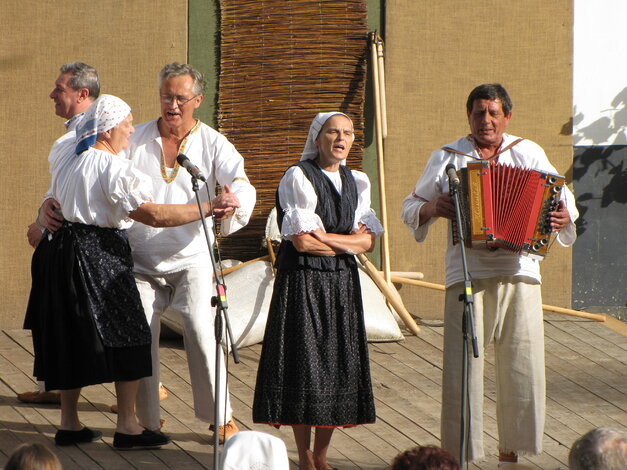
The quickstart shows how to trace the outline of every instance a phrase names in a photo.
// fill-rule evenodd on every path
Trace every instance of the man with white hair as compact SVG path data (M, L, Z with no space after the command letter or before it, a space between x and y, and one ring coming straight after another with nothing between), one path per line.
M214 422L216 345L211 297L215 292L210 255L201 224L190 224L184 227L157 229L135 223L129 230L129 239L133 252L135 277L152 334L153 376L141 380L137 401L137 414L141 424L152 431L161 427L159 399L159 350L160 316L167 308L180 314L189 369L196 417L208 423ZM137 126L127 154L136 167L150 176L153 184L152 193L157 203L182 204L193 202L195 198L189 175L177 162L178 155L183 154L206 176L208 188L212 198L214 219L221 220L222 235L233 233L247 224L255 204L256 194L245 173L243 158L225 137L193 116L203 100L205 83L202 74L189 65L175 62L163 67L159 76L161 117ZM239 430L233 419L226 381L224 358L220 350L220 373L219 440L223 442ZM202 183L198 196L207 201L207 192ZM222 192L215 198L216 184L221 184Z

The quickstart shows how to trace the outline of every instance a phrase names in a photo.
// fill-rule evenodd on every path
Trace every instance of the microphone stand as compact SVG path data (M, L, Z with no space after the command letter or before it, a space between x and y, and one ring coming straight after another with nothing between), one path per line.
M226 295L226 288L221 271L219 276L213 249L199 194L199 186L197 178L193 176L191 178L192 186L200 213L200 218L207 243L216 284L216 289L217 295L211 297L211 305L216 308L216 313L214 322L216 347L215 356L214 414L214 443L213 441L214 453L213 466L214 470L219 470L219 429L220 377L221 340L223 333L223 315L227 331L227 351L231 348L233 355L233 359L236 364L240 362L236 346L233 337L227 312L228 307ZM215 243L217 246L217 238L214 223L213 230ZM209 203L211 206L211 196L206 184Z
M459 297L459 301L464 303L462 318L462 334L463 338L462 359L461 414L460 439L460 464L462 470L467 470L467 442L471 415L468 404L468 396L469 392L468 381L468 371L470 360L468 347L469 333L473 348L473 356L478 359L479 355L478 345L474 327L474 319L472 283L468 272L466 254L466 236L462 222L459 188L459 181L452 181L450 187L450 192L455 205L456 220L459 233L460 242L459 242L461 254L464 277L464 291Z

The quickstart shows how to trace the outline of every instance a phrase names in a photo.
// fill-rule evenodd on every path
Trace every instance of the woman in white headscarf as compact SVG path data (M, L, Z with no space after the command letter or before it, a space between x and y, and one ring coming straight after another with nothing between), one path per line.
M56 151L50 158L52 195L60 204L65 221L59 230L43 238L32 258L32 287L24 327L32 330L35 353L35 376L46 383L47 389L61 389L61 424L55 436L56 445L70 445L99 439L103 433L82 426L78 418L77 404L82 386L114 381L119 409L113 445L119 449L158 447L171 441L166 435L142 429L137 421L134 409L139 378L151 375L150 332L132 273L132 258L125 230L134 220L155 226L175 226L198 220L200 216L196 205L158 205L151 202L150 182L117 153L128 147L130 135L134 132L130 107L118 97L102 94L87 111L76 132L76 139ZM207 203L203 208L206 216L210 209Z
M292 426L299 454L300 468L306 470L328 470L327 453L333 431L337 427L347 427L375 422L375 411L370 376L366 336L357 264L354 255L373 250L376 235L384 231L370 206L370 182L364 173L347 169L344 165L354 139L352 120L344 113L319 113L312 122L301 161L288 169L280 182L277 194L277 216L283 239L277 257L277 274L264 338L257 379L253 409L253 422ZM311 448L311 430L316 427L313 452Z

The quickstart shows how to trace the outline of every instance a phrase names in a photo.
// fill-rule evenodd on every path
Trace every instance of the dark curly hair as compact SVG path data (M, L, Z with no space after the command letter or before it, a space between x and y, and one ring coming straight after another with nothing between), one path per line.
M439 447L432 445L426 446L418 446L407 450L396 456L392 464L391 470L460 470L459 462L447 451Z

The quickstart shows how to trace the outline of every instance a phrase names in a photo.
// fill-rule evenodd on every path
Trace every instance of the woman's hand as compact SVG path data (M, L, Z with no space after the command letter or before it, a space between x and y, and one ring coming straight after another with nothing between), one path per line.
M37 224L33 223L28 226L27 234L28 242L33 248L37 247L42 238L42 230Z
M359 224L358 228L348 235L323 232L320 228L310 233L314 238L332 249L337 254L357 254L371 251L374 247L374 242L375 236L363 225Z
M59 228L60 228L64 220L63 216L59 213L61 209L60 205L54 198L49 198L43 202L40 208L37 220L37 224L44 228L48 229L49 232L54 233Z
M326 244L327 234L326 232L319 228L318 228L313 231L309 233L319 241Z
M334 250L323 241L325 238L326 234L322 229L317 229L314 231L291 236L290 239L298 252L303 252L320 256L332 256L338 253Z
M372 232L368 227L361 223L358 223L358 227L357 228L353 230L352 234L358 234L367 233L372 234Z

